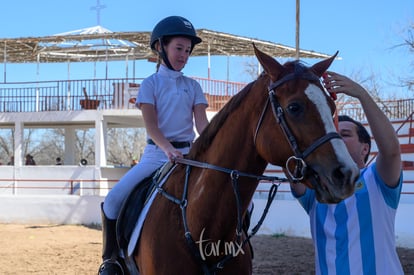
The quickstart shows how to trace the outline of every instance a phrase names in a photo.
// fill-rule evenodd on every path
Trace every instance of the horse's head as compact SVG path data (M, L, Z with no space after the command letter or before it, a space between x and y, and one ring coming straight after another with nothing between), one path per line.
M355 181L359 174L359 170L350 155L342 139L337 133L333 119L335 104L320 82L320 78L334 60L336 54L332 57L315 64L310 68L297 61L291 62L282 65L273 58L254 47L255 53L265 72L268 77L264 78L269 91L269 97L259 120L255 135L255 145L260 155L268 162L285 168L286 174L291 181L302 182L315 189L317 199L321 202L336 203L350 196L354 190ZM280 141L281 131L286 138ZM274 142L278 137L277 144Z

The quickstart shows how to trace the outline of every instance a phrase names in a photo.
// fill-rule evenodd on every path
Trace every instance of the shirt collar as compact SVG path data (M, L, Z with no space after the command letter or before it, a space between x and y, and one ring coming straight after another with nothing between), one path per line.
M158 73L163 76L165 76L171 78L177 78L182 76L184 74L180 71L175 71L170 69L164 65L161 64L159 68Z

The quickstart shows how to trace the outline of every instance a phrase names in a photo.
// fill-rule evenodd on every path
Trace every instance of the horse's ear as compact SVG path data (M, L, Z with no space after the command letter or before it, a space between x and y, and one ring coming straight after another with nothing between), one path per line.
M283 70L284 69L282 65L273 58L270 56L261 51L256 47L254 43L253 42L253 46L255 54L259 62L262 66L264 70L270 77L273 81L277 80L279 75Z
M312 66L311 69L318 77L320 77L325 73L332 63L334 59L335 59L339 52L337 51L333 56L317 63Z

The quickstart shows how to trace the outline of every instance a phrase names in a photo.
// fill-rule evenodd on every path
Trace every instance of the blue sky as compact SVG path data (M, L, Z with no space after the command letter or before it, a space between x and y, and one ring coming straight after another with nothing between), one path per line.
M385 0L340 0L301 0L300 48L333 55L338 49L343 60L336 60L331 69L347 75L363 75L375 74L382 81L385 91L407 93L394 86L397 76L412 76L414 53L409 54L406 48L390 49L401 42L406 36L406 28L414 22L414 0L389 1ZM224 0L198 1L178 0L172 1L100 0L101 4L106 6L100 13L100 22L102 26L113 31L150 31L159 20L170 15L180 15L190 19L196 28L202 28L270 41L295 47L295 0L267 0L245 1ZM56 1L42 0L35 1L23 0L5 1L2 9L0 37L4 38L51 35L97 25L97 13L90 8L97 5L97 0L76 0ZM60 63L60 69L52 70L41 64L38 75L36 64L26 65L8 65L7 69L8 81L40 79L67 79L67 65ZM250 81L251 77L245 73L245 63L252 59L230 57L229 62L229 79L233 81ZM207 77L207 57L191 58L184 71L187 75L194 76ZM223 57L211 59L211 77L215 79L227 79L227 58ZM77 67L71 64L71 78L82 78L92 73L94 67ZM138 64L136 77L145 77L154 71L154 64L145 61ZM124 77L125 73L111 68L109 77ZM103 71L97 71L97 78L104 77ZM310 65L317 60L306 60ZM3 75L3 67L0 71Z

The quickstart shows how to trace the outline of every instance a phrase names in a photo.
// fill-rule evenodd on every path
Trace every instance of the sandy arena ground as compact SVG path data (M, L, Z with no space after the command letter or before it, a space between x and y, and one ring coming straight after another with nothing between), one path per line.
M102 238L100 229L89 228L85 226L65 225L36 225L0 224L0 245L1 249L0 256L0 274L17 274L21 275L30 274L45 274L73 275L96 274L101 258L101 252ZM314 254L310 239L279 236L262 236L253 236L254 258L254 274L268 275L281 274L314 274L313 260ZM398 248L398 252L406 274L414 274L414 249L408 249Z

